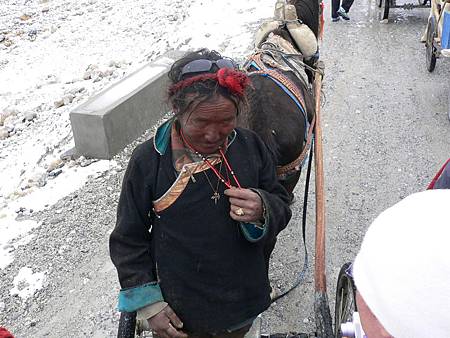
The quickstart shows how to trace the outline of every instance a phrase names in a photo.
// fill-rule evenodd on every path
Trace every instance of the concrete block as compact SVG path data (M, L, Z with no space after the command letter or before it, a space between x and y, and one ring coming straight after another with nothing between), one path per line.
M161 57L136 71L115 84L107 88L73 110L70 114L70 118L77 154L94 158L105 159L110 159L156 123L169 109L165 102L167 96L166 92L168 84L167 73L174 61L183 56L183 52L174 51Z

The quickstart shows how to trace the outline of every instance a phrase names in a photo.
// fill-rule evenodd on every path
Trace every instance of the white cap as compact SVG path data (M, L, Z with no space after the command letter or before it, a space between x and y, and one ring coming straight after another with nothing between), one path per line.
M373 313L388 332L396 338L421 338L428 337L439 338L450 337L450 189L429 190L411 195L379 215L368 229L353 267L353 275L357 289Z

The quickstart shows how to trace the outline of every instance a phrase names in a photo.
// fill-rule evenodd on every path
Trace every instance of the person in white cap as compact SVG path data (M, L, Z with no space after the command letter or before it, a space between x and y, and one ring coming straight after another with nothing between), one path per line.
M425 191L413 194L381 213L370 226L365 236L360 250L353 264L353 275L357 290L356 300L362 326L368 338L383 338L387 337L404 338L422 338L426 337L441 338L450 337L450 188Z

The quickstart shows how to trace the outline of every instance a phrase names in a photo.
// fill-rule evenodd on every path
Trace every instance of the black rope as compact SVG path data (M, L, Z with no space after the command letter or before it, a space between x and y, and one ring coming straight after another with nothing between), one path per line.
M313 136L309 152L309 158L306 177L304 195L302 217L302 236L304 249L305 253L304 258L304 264L302 269L298 275L297 279L291 287L287 290L275 296L271 301L272 303L280 299L288 294L296 288L301 284L302 284L305 278L308 267L308 253L306 243L306 235L307 213L308 195L312 164L313 156L314 140Z

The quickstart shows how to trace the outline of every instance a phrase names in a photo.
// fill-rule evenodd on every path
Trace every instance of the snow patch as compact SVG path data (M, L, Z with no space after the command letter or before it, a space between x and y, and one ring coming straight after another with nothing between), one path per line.
M196 2L191 5L189 17L180 25L178 39L181 40L188 40L188 48L194 49L203 48L214 49L223 53L224 55L232 57L242 57L242 47L252 45L253 33L242 33L248 31L248 26L253 24L257 28L257 22L262 18L270 18L273 16L274 2L270 1L244 1L246 2L222 1L215 0L213 1L206 1ZM254 22L249 18L255 18Z
M4 208L0 210L0 269L3 269L13 261L13 252L18 246L27 244L32 238L28 233L33 229L39 226L37 222L30 220L16 221L17 210L24 209L28 210L32 209L35 212L43 210L53 205L62 198L77 190L83 186L90 175L99 175L113 168L117 167L117 162L113 161L102 160L94 163L86 167L77 167L68 169L59 175L56 179L48 181L46 185L31 192L30 193L11 202Z
M99 95L96 100L83 107L84 111L89 111L91 114L96 113L100 114L102 113L115 102L122 100L125 95L127 96L134 95L134 93L148 81L165 70L165 66L151 66L147 65L147 66L138 71L126 78L122 81L109 88Z
M23 236L30 232L34 228L38 227L39 225L37 222L29 220L19 221L15 221L15 213L11 213L7 215L1 213L0 216L0 269L3 269L9 265L13 260L13 251L21 244L23 244L27 241L22 241ZM17 242L13 242L16 238Z
M13 210L17 210L21 207L24 207L28 209L33 209L34 212L42 210L54 204L63 197L66 196L82 187L90 176L97 175L111 169L117 167L117 163L114 161L101 160L91 164L86 167L76 167L63 171L55 180L49 180L46 185L12 202L8 205L8 209Z
M10 295L17 295L24 300L34 295L36 291L42 288L45 277L45 273L41 272L33 273L32 269L28 267L24 267L19 270L17 275L13 281L14 287L10 291Z
M52 171L48 170L51 163L73 144L69 115L70 111L96 93L109 88L101 103L106 106L115 95L122 95L112 85L172 49L196 49L202 47L219 50L224 56L241 57L243 49L251 47L253 34L261 18L272 17L274 0L237 1L223 0L199 1L145 1L125 0L116 3L105 0L74 1L0 1L0 38L4 40L0 45L0 114L10 111L15 112L3 126L3 133L7 132L7 138L0 140L0 270L12 263L14 250L32 240L32 230L41 225L31 220L16 221L17 211L23 209L35 212L49 207L66 195L82 187L89 176L110 169L115 165L111 162L102 161L80 168L76 163L74 168L68 162ZM160 68L156 67L134 75L120 84L130 89L135 88L158 72ZM101 77L84 76L88 70L108 74ZM17 20L24 14L31 16L25 20ZM68 95L71 100L64 100Z

